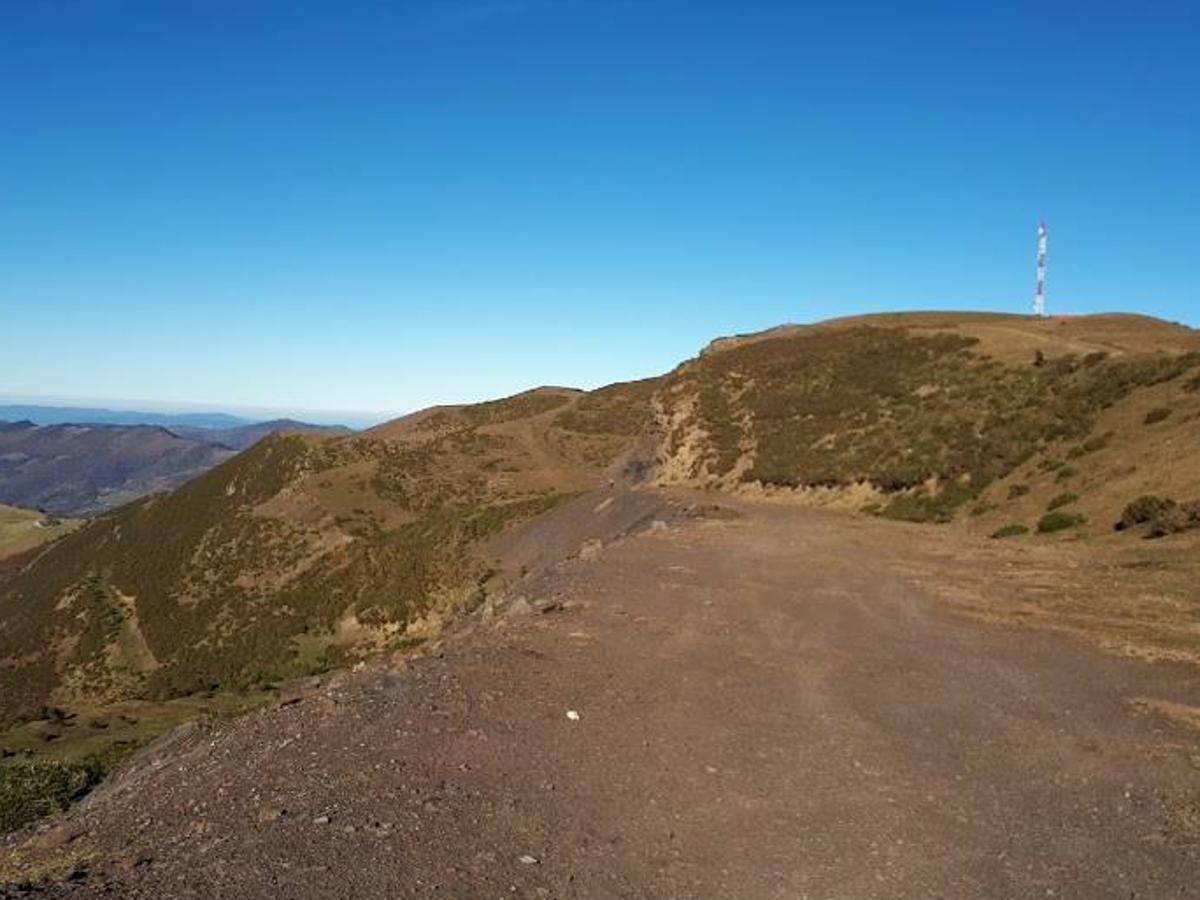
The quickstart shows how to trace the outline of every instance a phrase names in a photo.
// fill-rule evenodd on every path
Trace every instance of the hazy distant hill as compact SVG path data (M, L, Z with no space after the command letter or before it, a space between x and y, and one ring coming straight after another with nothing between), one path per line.
M79 423L119 425L157 425L170 428L180 427L230 429L257 424L255 420L217 412L179 413L165 413L97 408L45 405L17 404L0 404L0 421L27 421L40 425L75 424Z
M0 424L0 502L62 514L93 513L155 490L167 490L230 457L236 452L231 448L181 437L160 426L142 425L133 426L86 424L38 425L26 421Z
M121 425L86 423L39 425L29 421L0 423L0 502L67 515L92 514L133 500L148 493L171 489L274 432L284 430L345 431L339 427L325 428L287 419L218 429L177 425L170 429L156 425Z
M341 425L330 426L316 425L291 419L277 419L268 421L241 425L227 428L207 427L199 427L184 425L169 426L169 430L177 435L202 442L222 445L237 450L245 449L270 434L279 431L301 431L335 433L349 433L350 429Z

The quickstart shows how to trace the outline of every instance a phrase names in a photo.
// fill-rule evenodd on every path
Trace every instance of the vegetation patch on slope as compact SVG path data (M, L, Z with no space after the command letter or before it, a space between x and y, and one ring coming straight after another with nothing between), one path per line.
M1200 366L1200 352L1114 358L1103 352L1030 357L1025 365L1006 364L981 353L976 338L956 332L856 325L838 329L823 328L740 342L679 367L663 391L666 456L688 446L691 456L683 480L727 489L749 483L778 488L841 488L865 484L891 498L877 508L886 516L917 521L947 521L966 502L1049 447L1075 442L1080 456L1103 449L1108 437L1092 434L1098 414L1138 390L1171 381ZM1078 469L1059 459L1045 462L1060 485L1078 475Z

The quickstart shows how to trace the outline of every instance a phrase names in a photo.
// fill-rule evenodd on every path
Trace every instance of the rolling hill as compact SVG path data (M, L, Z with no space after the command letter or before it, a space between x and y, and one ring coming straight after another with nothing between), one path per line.
M223 428L179 426L174 430L158 425L124 425L85 423L37 425L30 421L0 422L0 502L45 510L60 515L89 515L121 505L149 493L168 490L223 461L268 434L282 430L312 430L344 433L345 429L309 425L288 419Z
M151 497L109 513L52 545L0 589L0 717L12 723L36 717L45 705L79 709L136 697L162 700L221 688L239 689L343 664L372 652L417 643L478 597L497 573L493 536L614 478L767 497L783 502L838 504L887 518L946 523L981 537L1014 525L1034 531L1050 511L1069 517L1065 535L1109 534L1128 504L1147 493L1185 503L1200 496L1200 470L1192 452L1200 435L1200 334L1181 326L1128 315L1031 320L1020 316L939 313L861 317L719 340L663 377L586 391L546 387L490 403L427 410L355 435L274 434L167 495ZM1022 540L1061 540L1049 532Z

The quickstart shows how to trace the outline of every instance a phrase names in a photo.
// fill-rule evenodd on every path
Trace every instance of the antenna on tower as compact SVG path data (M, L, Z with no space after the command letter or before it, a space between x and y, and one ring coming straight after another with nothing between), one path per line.
M1045 292L1047 240L1048 232L1044 219L1039 219L1037 234L1037 275L1035 295L1033 303L1033 314L1037 317L1042 318L1046 317Z

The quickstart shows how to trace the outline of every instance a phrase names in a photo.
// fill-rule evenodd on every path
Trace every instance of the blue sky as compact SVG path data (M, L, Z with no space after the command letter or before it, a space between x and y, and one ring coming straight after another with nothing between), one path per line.
M1200 13L1195 3L730 3L616 0L447 0L440 2L189 0L25 0L0 6L0 393L224 407L401 412L436 402L484 399L545 382L589 386L662 372L717 335L878 309L959 308L1025 311L1032 295L1034 227L1040 214L1051 224L1049 298L1052 311L1136 310L1200 326L1200 112Z

